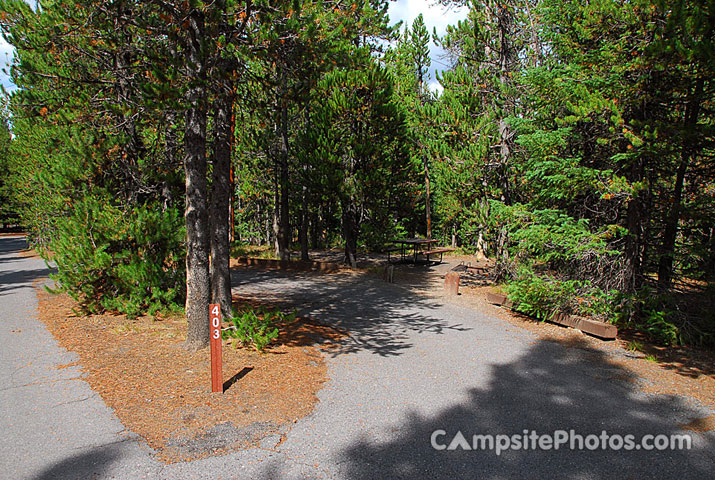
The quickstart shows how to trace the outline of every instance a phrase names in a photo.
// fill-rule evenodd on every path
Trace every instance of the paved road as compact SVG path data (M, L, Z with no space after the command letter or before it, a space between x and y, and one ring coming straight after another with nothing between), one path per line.
M42 260L22 258L17 253L26 247L25 239L17 237L0 238L0 383L0 433L0 479L19 479L91 478L94 473L111 473L123 478L140 478L153 467L150 454L135 437L128 433L97 394L82 379L78 367L56 368L78 360L76 356L61 348L37 318L37 300L33 283L47 277L50 271Z
M0 478L168 478L292 478L380 479L397 478L710 478L715 470L715 433L692 434L691 450L637 451L544 450L476 451L465 449L476 434L522 435L533 430L541 434L572 429L587 440L588 434L655 435L683 434L678 425L713 414L689 398L645 395L637 390L632 379L601 352L552 343L478 312L417 297L378 280L349 276L321 276L242 271L234 273L234 292L284 298L305 313L348 329L352 336L329 358L330 376L314 413L294 425L277 449L255 449L200 461L163 466L156 462L142 442L127 431L83 380L77 368L55 368L76 358L59 348L35 316L36 300L31 284L48 273L42 261L19 258L16 253L24 245L20 239L0 238L0 362L2 419L0 449ZM455 444L456 450L435 450L430 443L435 431L437 445Z

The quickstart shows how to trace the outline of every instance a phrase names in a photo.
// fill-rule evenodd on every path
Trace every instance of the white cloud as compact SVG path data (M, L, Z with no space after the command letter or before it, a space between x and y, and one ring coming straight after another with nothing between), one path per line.
M437 94L438 96L441 95L444 90L444 88L441 83L435 80L433 80L429 82L428 87L431 91Z

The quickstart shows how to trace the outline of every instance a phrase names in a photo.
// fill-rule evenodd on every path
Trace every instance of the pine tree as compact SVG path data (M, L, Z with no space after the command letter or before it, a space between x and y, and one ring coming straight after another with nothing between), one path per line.
M325 177L325 184L334 191L339 201L342 219L342 231L345 244L345 263L355 266L362 221L368 218L375 223L389 215L390 206L385 200L391 196L386 193L399 183L407 165L406 151L404 147L405 128L403 114L394 102L390 77L379 66L367 64L365 70L336 70L328 74L322 79L316 92L316 107L311 119L311 128L305 141L312 156L312 163L318 167Z
M629 298L611 312L645 328L665 342L676 343L687 337L703 339L708 328L704 322L685 323L678 327L675 315L665 319L662 313L675 308L668 296L652 295L650 273L658 273L658 289L666 291L675 275L678 263L682 272L698 273L681 259L696 258L709 250L710 230L700 222L713 213L707 209L692 210L710 202L712 196L700 187L713 181L707 165L712 156L707 139L711 121L708 106L712 101L712 59L706 52L712 45L712 13L701 4L629 2L612 1L585 5L580 2L545 1L537 11L550 56L522 77L523 104L527 113L513 121L519 131L518 142L525 155L516 168L525 176L518 195L529 200L527 212L520 210L522 218L542 215L533 227L522 224L512 235L510 246L514 250L515 235L532 246L528 256L537 254L536 240L525 232L553 228L557 212L582 224L582 233L571 232L591 247L605 240L606 255L585 254L585 245L549 265L574 281L586 281L605 290L617 289ZM569 240L565 237L549 248L568 248ZM704 265L708 262L692 259L690 265ZM552 211L548 219L539 212Z
M165 170L164 156L146 148L148 142L160 142L155 119L145 101L154 93L144 89L145 81L154 74L144 67L147 58L138 47L139 32L135 24L126 21L127 10L121 1L109 6L103 3L54 2L34 11L23 2L4 2L2 6L8 40L15 46L18 59L12 70L13 80L20 89L12 95L13 128L17 141L12 144L11 164L12 176L24 223L30 228L35 241L52 249L60 269L56 278L60 286L76 297L87 310L114 309L134 314L173 306L183 295L183 270L175 257L182 253L180 216L161 196L175 181L174 172Z
M430 173L430 157L427 149L426 106L433 101L433 97L427 85L429 80L428 70L431 65L429 46L430 38L424 23L422 13L414 21L410 29L406 28L403 34L399 38L395 49L387 53L385 60L387 66L393 73L396 80L397 100L404 106L407 121L410 132L410 148L413 161L422 171L424 182L424 197L426 232L427 238L432 238L432 207Z

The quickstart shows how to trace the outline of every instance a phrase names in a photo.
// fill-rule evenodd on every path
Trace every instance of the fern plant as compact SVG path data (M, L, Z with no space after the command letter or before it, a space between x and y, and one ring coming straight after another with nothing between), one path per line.
M230 320L231 326L227 329L223 330L222 335L222 339L234 339L236 348L240 346L245 347L252 347L261 352L265 351L268 346L278 337L279 331L278 326L282 324L294 322L297 313L286 314L278 310L269 310L264 307L260 307L256 309L250 308L242 310L234 309L233 316Z

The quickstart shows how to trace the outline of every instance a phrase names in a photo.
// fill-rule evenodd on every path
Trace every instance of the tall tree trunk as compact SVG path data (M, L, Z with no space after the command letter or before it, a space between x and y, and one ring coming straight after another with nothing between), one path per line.
M697 125L704 85L704 79L698 78L695 89L687 104L684 117L684 136L681 147L681 157L677 171L671 205L671 209L666 219L659 261L658 278L658 286L662 291L670 288L673 276L673 267L678 226L682 209L682 195L686 171L695 152L692 133Z
M286 100L282 99L280 115L280 206L279 229L279 236L280 258L285 261L290 259L288 250L291 238L289 207L289 165L288 167L289 155L288 124L288 110Z
M311 247L316 250L319 246L320 226L320 218L319 213L313 212L311 215L310 227L311 233Z
M426 194L426 203L425 207L426 217L426 234L428 239L432 238L431 211L431 201L430 180L429 173L427 156L423 154L424 160L424 171Z
M302 185L302 197L301 220L300 236L301 252L301 260L305 261L309 261L309 246L308 237L309 219L307 185Z
M629 234L625 237L624 255L625 269L623 277L623 285L617 287L628 293L634 293L642 288L645 280L646 257L648 252L648 246L647 242L649 237L647 229L650 222L652 191L652 184L646 175L648 168L648 157L640 156L632 163L628 177L628 181L634 184L646 181L649 188L638 191L628 204L626 212L626 226ZM631 313L634 320L641 314L637 310Z
M420 143L418 149L423 159L423 166L425 186L425 206L426 228L426 238L431 239L432 237L431 201L431 194L428 157L424 150L423 146ZM419 102L422 107L424 107L425 100L423 92L424 90L424 77L423 66L418 63L417 68L417 84Z
M639 193L635 198L631 199L627 207L626 218L628 233L625 243L624 256L625 262L624 289L626 292L633 293L640 289L643 283L643 265L642 261L643 245L643 215L642 200Z
M715 227L711 227L709 231L709 239L707 242L707 246L710 253L706 258L704 270L710 278L715 277Z
M235 184L234 171L232 163L230 166L229 179L229 214L229 245L235 242L235 210L234 206L235 200L234 201ZM234 132L231 132L232 142L234 137ZM231 124L235 125L234 121L232 120Z
M666 290L670 288L673 276L673 267L676 241L680 217L683 187L685 175L690 158L689 154L683 153L677 170L676 177L672 199L672 206L665 222L663 238L659 260L658 279L658 287L662 290Z
M510 144L512 136L511 129L503 118L499 120L500 150L500 158L499 173L500 185L502 192L502 200L507 205L511 205L512 202L508 174L509 166L509 162L511 155L511 151Z
M513 14L508 6L500 5L497 9L497 25L499 44L498 56L500 89L497 110L499 119L498 124L500 143L499 179L504 203L508 205L512 203L508 173L511 154L511 146L513 135L511 128L506 121L506 117L510 114L512 100L508 91L510 83L510 77L513 59L512 37L514 22Z
M233 164L230 159L229 164L230 189L229 192L229 226L230 230L229 235L229 247L236 240L235 235L235 209L234 205L235 179ZM232 153L232 148L235 137L235 113L232 105L230 123L231 128L230 135L231 151ZM235 96L232 91L232 103L235 98Z
M301 211L301 224L299 233L299 237L301 249L301 261L309 261L309 227L308 188L309 166L307 162L303 161L302 170L303 175L302 180ZM311 129L311 122L309 113L306 109L305 116L305 129Z
M209 329L208 306L210 299L209 255L210 241L208 231L206 166L206 72L200 44L204 34L204 18L201 12L195 9L188 16L188 32L186 45L187 63L190 77L193 81L187 91L187 105L184 141L185 145L185 158L184 162L186 197L185 217L187 238L186 273L187 295L186 299L187 337L185 345L188 349L196 350L209 345Z
M269 245L271 242L271 217L269 213L267 213L265 217L265 245Z
M213 164L210 212L211 244L211 262L210 267L212 303L220 304L224 316L231 316L230 244L229 239L229 215L231 179L232 123L233 95L229 92L222 92L215 101Z
M344 262L354 268L356 268L357 242L359 233L359 227L357 207L351 199L341 199L342 214L343 232L345 243L345 257Z
M280 223L279 218L281 206L279 184L279 167L278 162L275 162L274 189L274 206L272 220L272 229L275 257L282 258L282 244L280 240L281 233L280 232Z

